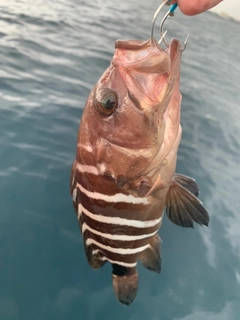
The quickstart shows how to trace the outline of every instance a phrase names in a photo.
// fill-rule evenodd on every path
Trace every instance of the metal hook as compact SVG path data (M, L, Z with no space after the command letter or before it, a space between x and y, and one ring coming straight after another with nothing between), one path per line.
M161 37L158 43L162 42L162 40L167 48L169 47L169 46L164 37L165 37L167 31L163 32L163 27L164 23L168 17L168 16L172 17L174 14L175 9L178 7L178 4L176 3L172 5L169 10L165 15L162 20L160 26L160 31ZM151 41L153 45L154 43L153 38L154 40L153 34L155 23L157 17L160 11L165 4L168 4L169 0L165 0L158 8L155 13L153 19L152 23L151 36ZM182 53L186 48L189 36L189 34L188 34L186 39L184 42Z
M160 44L163 40L167 32L167 29L163 34L158 42L159 46Z
M160 33L162 38L163 36L163 41L166 47L168 48L168 45L163 35L164 34L163 31L163 26L165 22L168 17L168 16L172 16L174 15L174 11L177 7L178 6L177 3L173 5L172 5L169 10L165 15L162 20L160 26Z
M154 30L156 19L159 13L162 8L168 1L169 0L165 0L158 8L155 13L152 21L151 36L151 41L153 46L154 44L154 35L153 37Z

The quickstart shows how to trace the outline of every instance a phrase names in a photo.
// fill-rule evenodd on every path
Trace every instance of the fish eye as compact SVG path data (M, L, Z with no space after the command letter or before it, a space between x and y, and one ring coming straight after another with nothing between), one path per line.
M117 107L118 105L118 101L117 96L115 92L109 89L103 89L98 92L96 96L96 108L99 113L105 116L108 116L112 114Z

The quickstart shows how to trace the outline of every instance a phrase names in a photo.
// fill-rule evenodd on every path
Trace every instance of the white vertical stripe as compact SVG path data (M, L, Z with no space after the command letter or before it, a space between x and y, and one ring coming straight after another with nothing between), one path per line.
M152 233L139 235L117 235L105 233L100 232L90 227L85 223L83 223L82 228L82 235L87 230L94 234L95 234L107 239L119 241L134 241L143 239L148 238L156 234L158 230L157 230Z
M102 259L103 261L107 261L113 264L121 265L122 266L131 268L136 266L137 264L137 262L133 263L127 263L119 261L112 260L104 256L103 258L102 256Z
M72 176L72 180L71 184L73 187L75 180L75 172L73 172Z
M92 146L90 144L86 144L78 143L77 147L81 149L81 148L91 153L93 150Z
M99 163L98 166L99 172L102 174L104 174L106 170L106 164L104 163Z
M107 261L113 264L117 264L122 266L131 268L136 266L137 264L137 262L133 263L128 263L120 261L112 260L104 256L98 258L101 259L103 261ZM103 253L98 249L97 249L92 251L92 255L96 255L99 252L101 252L102 255Z
M82 173L89 173L94 175L98 175L99 173L97 168L93 166L80 164L81 163L77 163L76 167L76 171L77 170Z
M114 194L116 195L111 195L111 196L103 194L96 192L92 192L87 190L82 186L78 183L77 185L81 191L82 192L90 198L98 200L104 200L105 202L116 203L122 203L120 202L127 203L138 204L142 204L146 205L150 203L149 199L148 198L140 197L136 197L132 195L127 195L120 193Z
M81 203L78 206L78 220L81 216L82 212L87 216L92 219L99 222L104 223L111 224L120 225L138 228L144 228L153 227L158 225L162 219L162 217L159 218L154 220L141 221L139 220L133 220L116 217L104 216L98 214L94 214L89 211L83 207Z
M118 254L125 255L135 254L143 251L149 247L150 247L150 244L148 244L144 246L136 248L124 249L126 248L112 248L114 247L104 245L94 240L95 239L88 238L86 241L86 245L88 246L92 244L96 245L98 247L108 251L111 252Z
M72 199L75 203L76 202L77 192L77 188L75 188L72 193Z

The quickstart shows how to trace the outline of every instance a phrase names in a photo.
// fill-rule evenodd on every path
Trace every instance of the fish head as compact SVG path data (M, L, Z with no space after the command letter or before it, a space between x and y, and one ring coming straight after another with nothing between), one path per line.
M115 180L124 179L131 179L140 175L145 172L157 161L161 161L162 155L171 150L179 130L181 96L179 92L179 81L180 63L182 50L178 40L172 40L167 50L163 50L155 40L141 41L136 40L128 41L117 40L115 44L115 51L110 65L101 77L89 95L82 118L79 133L79 146L77 156L83 164L90 164L97 167L102 174L107 174Z

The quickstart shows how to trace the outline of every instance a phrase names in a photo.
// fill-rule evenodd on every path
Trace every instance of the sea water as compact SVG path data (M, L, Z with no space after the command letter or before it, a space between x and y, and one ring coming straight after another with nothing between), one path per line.
M167 38L176 37L183 42L189 32L190 36L187 48L182 57L181 74L182 109L181 116L183 135L179 150L177 172L194 177L201 190L200 197L210 216L209 228L195 225L195 229L185 229L172 224L165 215L159 234L162 240L162 273L158 274L150 272L139 265L139 290L135 301L128 307L119 304L113 293L110 264L95 272L88 266L83 249L83 243L69 193L70 168L75 156L78 126L85 103L91 89L108 65L114 52L114 40L119 39L139 39L146 40L150 37L151 21L159 2L151 1L126 0L115 2L108 0L85 1L1 0L0 7L0 320L7 320L78 320L120 320L237 320L240 316L240 120L240 44L239 40L240 22L226 20L211 13L205 13L195 17L186 17L177 9L174 17L166 22ZM155 37L159 39L159 28L155 27Z

